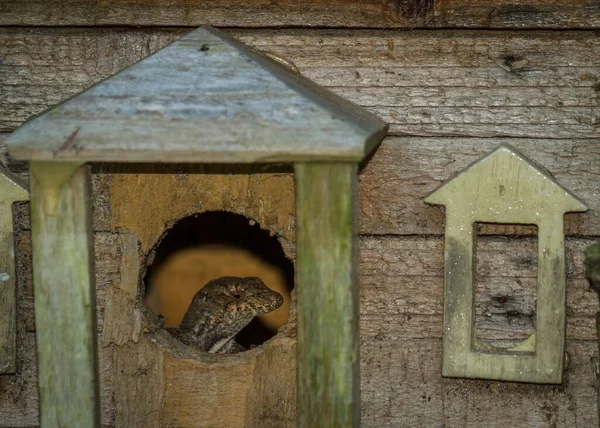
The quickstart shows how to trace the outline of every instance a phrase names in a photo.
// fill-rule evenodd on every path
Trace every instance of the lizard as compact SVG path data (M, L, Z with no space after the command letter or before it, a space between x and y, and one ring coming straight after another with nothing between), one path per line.
M283 297L266 286L263 281L255 277L222 277L210 281L195 294L187 311L182 320L179 329L169 329L172 334L185 344L201 351L212 353L231 353L246 350L234 341L234 337L256 316L268 313L283 305Z

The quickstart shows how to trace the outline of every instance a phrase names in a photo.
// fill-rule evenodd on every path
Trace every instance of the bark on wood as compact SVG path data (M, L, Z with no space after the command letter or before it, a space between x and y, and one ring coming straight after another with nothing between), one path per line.
M207 23L217 26L252 27L310 26L315 27L376 28L514 28L518 29L537 28L595 28L600 26L600 8L595 2L588 0L572 0L565 3L558 0L528 0L517 4L509 0L499 0L492 2L484 0L433 2L435 1L401 0L383 2L376 0L365 0L357 3L351 0L307 0L301 3L290 0L267 1L219 0L208 2L194 2L190 0L147 1L142 5L122 0L111 0L98 4L79 0L70 2L68 9L58 0L45 1L39 0L6 0L0 7L0 25L39 26L197 26Z

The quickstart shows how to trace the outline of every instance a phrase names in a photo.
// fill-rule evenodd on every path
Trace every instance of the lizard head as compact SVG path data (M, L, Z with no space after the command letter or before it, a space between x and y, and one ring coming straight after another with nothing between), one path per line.
M283 304L283 297L278 293L266 286L262 280L256 277L239 278L237 277L222 277L212 281L204 287L207 297L222 301L232 311L254 316L265 314L275 310Z

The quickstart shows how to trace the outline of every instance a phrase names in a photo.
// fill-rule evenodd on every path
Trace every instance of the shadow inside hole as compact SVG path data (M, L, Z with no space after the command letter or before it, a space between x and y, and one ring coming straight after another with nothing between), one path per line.
M261 344L275 335L279 327L287 321L287 312L290 301L290 293L294 284L293 264L287 259L277 238L244 216L224 211L211 211L181 219L165 233L149 257L149 263L145 277L147 304L154 312L165 317L165 328L177 328L195 293L208 282L213 279L225 276L257 276L268 286L284 296L284 305L278 310L255 319L238 334L235 340L246 349Z

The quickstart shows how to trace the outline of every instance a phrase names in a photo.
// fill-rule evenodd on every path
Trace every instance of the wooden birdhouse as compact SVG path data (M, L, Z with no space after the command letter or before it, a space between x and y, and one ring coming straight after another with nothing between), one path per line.
M90 194L89 163L184 164L293 164L295 179L296 235L296 274L298 302L297 361L298 426L357 426L360 415L358 357L359 345L357 263L357 164L375 149L386 133L387 125L377 117L310 82L298 73L211 27L202 27L154 54L25 123L6 140L11 157L30 162L32 236L38 371L42 426L100 426L100 397ZM149 224L154 216L155 199L132 193L111 208L122 213L146 205ZM124 298L136 300L137 270L133 269L133 285L122 292ZM145 329L137 317L126 326L138 336ZM139 244L134 234L128 248L135 254L127 263L138 269L134 260ZM177 198L169 194L154 196L170 201L173 214L177 212ZM181 183L188 199L194 199L194 188L188 189ZM112 322L106 318L103 327L105 332Z

